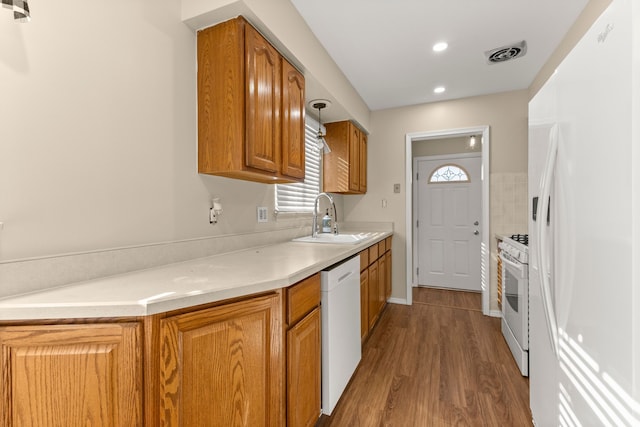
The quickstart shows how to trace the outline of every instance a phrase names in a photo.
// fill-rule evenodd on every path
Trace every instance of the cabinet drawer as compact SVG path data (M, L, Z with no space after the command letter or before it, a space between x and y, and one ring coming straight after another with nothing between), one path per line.
M385 243L386 251L392 250L391 249L392 241L392 237L390 236L385 239Z
M320 304L320 275L319 273L287 288L287 325L293 325Z
M378 243L378 248L379 256L382 256L386 251L386 240L383 240Z
M360 255L360 270L361 272L367 268L368 268L369 264L369 251L370 250L366 249L362 251L361 251L359 255Z
M379 256L378 249L378 244L375 244L368 248L369 254L369 263L372 263L377 260Z

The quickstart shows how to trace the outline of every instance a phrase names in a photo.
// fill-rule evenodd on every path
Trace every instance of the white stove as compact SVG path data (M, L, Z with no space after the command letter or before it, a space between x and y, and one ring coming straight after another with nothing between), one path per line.
M503 286L502 293L503 297L502 306L502 331L505 338L523 376L528 376L529 321L528 305L529 301L528 274L528 234L515 234L504 239L499 244L502 267Z
M515 262L519 262L523 264L528 264L528 234L515 234L508 237L504 237L498 247L504 252Z

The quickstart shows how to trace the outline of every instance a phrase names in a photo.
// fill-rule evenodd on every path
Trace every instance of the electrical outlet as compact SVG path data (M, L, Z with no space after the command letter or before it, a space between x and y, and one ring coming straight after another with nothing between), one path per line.
M264 223L268 222L268 212L267 207L257 207L257 222L260 223Z

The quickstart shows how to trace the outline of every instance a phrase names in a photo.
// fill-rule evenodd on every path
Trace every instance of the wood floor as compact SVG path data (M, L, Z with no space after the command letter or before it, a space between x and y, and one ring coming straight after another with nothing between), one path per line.
M362 361L331 417L324 416L318 421L317 427L368 426L396 426L400 427L423 426L532 426L528 401L529 397L528 380L522 377L500 331L500 319L483 316L481 312L481 295L475 293L415 288L412 306L389 304L364 347Z

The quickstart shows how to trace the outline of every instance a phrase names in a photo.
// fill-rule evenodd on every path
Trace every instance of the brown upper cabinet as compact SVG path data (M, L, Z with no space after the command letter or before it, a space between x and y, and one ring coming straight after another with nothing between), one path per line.
M344 121L325 124L326 132L325 138L331 149L331 153L325 154L323 162L323 191L328 192L350 194L364 194L367 190L367 135L350 121Z
M305 151L304 146L305 90L304 76L294 67L254 28L242 16L198 32L197 38L198 80L198 172L266 183L300 182L304 180Z

